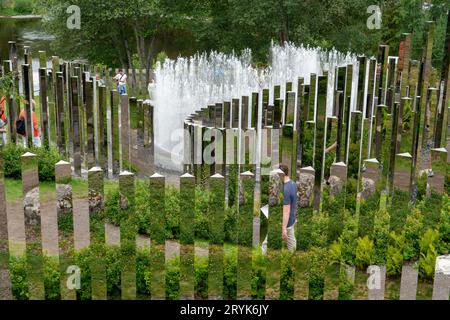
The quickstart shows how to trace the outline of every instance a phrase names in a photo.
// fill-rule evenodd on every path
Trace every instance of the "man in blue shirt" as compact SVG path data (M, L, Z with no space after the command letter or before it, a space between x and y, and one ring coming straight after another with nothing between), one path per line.
M282 239L286 241L288 250L292 252L296 251L296 245L295 228L294 228L297 218L297 187L296 183L289 178L289 168L284 164L280 164L279 169L284 172L284 195L283 210L282 233Z

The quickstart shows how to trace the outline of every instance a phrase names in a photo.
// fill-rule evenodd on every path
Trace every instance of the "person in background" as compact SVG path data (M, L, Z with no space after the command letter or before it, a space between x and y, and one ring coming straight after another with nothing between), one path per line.
M7 125L8 123L5 114L5 106L6 100L5 96L2 96L0 99L0 134L2 138L4 146L6 143L6 137Z
M283 199L284 197L283 206L282 233L282 239L287 242L287 247L290 252L295 252L297 243L295 235L295 226L297 219L297 186L295 182L290 179L289 174L289 170L288 166L284 164L280 164L279 168L284 174L284 190Z
M33 137L33 145L37 147L41 147L40 132L35 111L35 102L36 101L32 100L32 105L31 109L32 113ZM21 125L16 121L15 125L17 133L23 137L24 145L26 145L26 132L25 132L20 129ZM26 110L25 108L20 112L19 117L19 121L25 123L25 129L26 127ZM27 100L24 100L25 104L29 104Z
M117 89L119 94L121 95L125 95L127 93L126 90L127 76L122 69L119 69L119 73L112 79L115 80L118 84Z
M96 79L98 83L99 86L104 86L105 84L104 80L101 78L99 73L96 73Z

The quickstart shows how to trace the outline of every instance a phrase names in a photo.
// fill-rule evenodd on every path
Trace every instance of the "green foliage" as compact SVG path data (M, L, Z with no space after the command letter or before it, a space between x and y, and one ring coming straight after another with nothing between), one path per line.
M225 241L233 243L237 243L238 239L238 214L237 210L236 205L228 209L227 207L225 210L224 232L225 234Z
M313 215L313 210L310 206L309 208L298 208L298 225L297 229L298 231L297 236L298 244L297 246L299 250L308 250L311 244L311 238L312 226L311 222Z
M261 250L253 250L252 267L252 299L256 299L261 300L265 298L266 269L265 268L267 260L261 253Z
M116 186L116 187L108 192L105 199L104 209L105 213L105 218L110 222L116 225L117 227L125 218L125 217L121 211L119 206L120 200L120 194L118 186Z
M375 213L374 229L372 238L375 246L374 261L377 264L386 264L386 256L387 250L389 243L389 226L390 218L389 213L385 210L378 210L376 214Z
M196 299L207 299L208 297L208 259L204 257L196 257L195 262L195 278L194 287L195 295Z
M345 270L341 270L339 276L340 277L339 282L340 283L339 288L338 300L351 300L353 296L353 293L355 285L354 284L348 276Z
M179 259L173 259L166 263L166 300L178 300L180 293L180 280L181 276L180 269L180 264Z
M168 57L165 51L162 51L158 53L155 59L155 63L153 65L153 69L156 69L156 64L158 63L163 64Z
M358 238L357 242L356 253L355 262L356 266L362 269L370 265L374 262L374 254L375 256L374 244L372 240L370 240L368 236L364 236L363 238Z
M403 234L396 234L395 232L391 232L389 236L390 236L390 243L387 250L386 261L386 271L388 275L397 275L401 273L403 262L403 253L405 245L405 239Z
M330 243L338 239L343 230L344 224L343 224L345 200L345 191L333 197L330 196L328 191L326 188L323 194L322 210L327 213L329 218L328 229L328 242Z
M45 297L46 300L60 300L60 273L58 270L59 265L57 259L49 257L44 257L44 270L43 268L44 275Z
M390 223L390 227L391 231L395 231L399 233L403 230L408 215L411 211L412 204L411 204L409 192L404 191L396 189L392 198L390 202L389 211L391 218Z
M55 181L55 164L59 161L63 159L56 150L52 148L48 150L44 148L35 148L35 147L28 149L18 145L8 144L3 148L4 166L4 173L6 177L17 179L21 179L21 156L28 151L37 155L38 162L39 180L42 181Z
M14 10L19 14L31 14L33 11L33 1L31 0L13 0L15 1L14 6Z
M377 189L375 194L361 201L359 215L359 221L358 232L359 236L371 235L373 233L374 229L375 216L379 209L380 205L379 198L380 200L380 194Z
M311 245L316 247L325 248L327 245L327 229L329 224L328 220L328 216L326 212L322 212L320 213L314 214L311 221L312 228L311 237Z
M340 242L339 241L335 241L330 245L329 250L329 260L331 265L335 264L340 265L344 264L346 262L343 260L342 251L342 246Z
M309 268L310 272L309 281L309 300L323 300L324 280L326 270L327 262L327 250L315 247L312 247L308 255L309 259Z
M439 227L439 240L441 246L440 251L443 254L447 254L449 253L450 245L450 197L446 194L444 194L443 201L442 200L443 203L441 211L441 215Z
M295 283L294 275L294 271L293 267L295 258L294 255L287 251L283 251L281 257L281 264L280 287L280 300L294 300L294 281Z
M27 300L29 296L28 285L27 281L26 260L25 256L18 257L10 256L9 267L10 275L11 279L12 291L13 296L18 300Z
M434 274L436 257L438 256L437 248L439 244L439 231L431 229L427 229L427 230L419 241L420 250L419 271L420 275L427 278L431 278Z
M409 260L418 257L420 252L419 242L422 232L422 214L418 208L414 208L411 213L407 218L406 223L404 229L405 242L405 246L403 254L405 260Z
M224 266L223 293L224 299L230 300L231 299L236 299L237 293L237 247L233 247L224 255Z
M351 265L354 263L356 246L357 246L357 222L356 217L352 216L347 210L344 215L345 219L344 230L339 238L339 242L341 246L342 254L342 259L346 264Z

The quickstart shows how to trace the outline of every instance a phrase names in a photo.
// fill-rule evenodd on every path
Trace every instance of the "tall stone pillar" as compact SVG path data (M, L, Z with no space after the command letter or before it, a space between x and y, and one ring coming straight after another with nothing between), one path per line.
M98 92L98 154L98 166L102 168L106 174L108 171L108 126L107 111L107 107L106 86L99 86Z
M47 76L46 73L46 69L42 68L39 71L40 98L41 114L41 119L42 137L41 135L42 145L46 148L48 148L50 139L49 132L48 110L47 105L47 93L46 80Z
M124 268L122 272L121 276L122 300L132 300L136 299L136 247L137 225L135 209L135 181L134 174L127 171L124 171L119 174L120 210L120 211L125 217L120 226L121 244L121 256Z
M4 161L2 151L0 146L0 300L12 300L12 289L10 276L9 269L9 253L7 213L6 198L4 175Z
M25 111L26 119L25 123L26 133L26 138L27 146L29 147L33 146L33 129L31 98L32 100L32 86L30 76L30 64L22 64L22 73L23 89L26 102L25 105Z
M180 257L180 298L183 299L193 300L194 296L195 276L194 263L195 251L194 253L195 233L195 229L193 224L195 209L195 177L188 173L186 173L180 177Z
M72 132L71 132L73 144L73 162L74 172L76 176L81 176L81 146L82 142L81 137L81 126L82 124L80 115L81 111L79 103L79 94L78 77L72 75L71 80L71 89L72 111Z
M68 156L67 143L67 137L66 132L68 129L66 118L67 113L64 104L64 80L62 72L58 72L57 76L56 87L56 100L57 120L58 118L57 125L57 141L56 141L59 152L63 155Z
M237 229L238 243L237 272L237 299L248 299L251 297L252 281L252 250L253 228L254 196L255 182L255 175L249 171L240 174L239 203L238 225Z
M90 244L92 251L92 259L90 264L91 272L91 280L92 300L107 300L106 270L106 260L104 255L105 235L105 223L104 218L101 212L104 206L104 170L100 167L93 167L88 172L88 190L90 230Z
M112 171L113 175L119 174L120 164L120 152L119 133L120 135L119 126L119 96L117 90L111 90L110 93L110 109L111 115L110 113L111 130L110 128L111 135L110 140L112 152Z
M324 71L324 75L318 77L318 90L317 94L318 98L317 104L316 125L315 145L314 160L315 178L314 189L314 210L319 211L321 210L321 201L322 185L324 165L324 154L325 132L325 128L327 97L328 73Z
M122 163L121 168L125 170L131 170L130 144L130 116L129 103L129 99L127 95L121 95L120 98L121 126L120 131L121 139L121 155L122 155L121 159Z
M85 107L86 129L86 163L88 169L94 166L96 157L95 155L94 126L94 82L87 80L85 83L84 93L85 91Z
M438 108L438 112L435 132L434 135L435 136L434 145L436 147L445 147L449 149L450 147L448 143L448 136L450 136L450 130L447 128L450 123L447 118L449 117L448 107L450 99L450 9L447 12L447 23L443 62L441 70L439 90L440 90L440 107Z
M278 299L279 297L275 295L275 292L279 292L280 288L281 253L282 245L282 220L284 174L279 168L270 173L268 201L269 208L267 243L267 257L270 262L267 266L266 275L266 294L265 299L270 300ZM265 245L263 242L263 248Z
M60 281L60 286L61 298L64 300L76 300L76 292L68 287L69 276L73 273L66 273L70 266L74 264L73 249L74 251L74 241L72 236L74 229L73 208L71 177L71 164L62 160L55 165L55 175L57 199L57 206L58 232L60 237L64 236L64 238L68 240L59 243L59 268L61 276Z
M21 156L22 171L23 201L25 227L26 245L27 276L29 295L30 300L44 300L45 296L45 292L43 278L43 264L41 234L41 216L40 211L39 188L38 161L37 155L27 152Z
M224 217L225 203L224 199L225 193L225 180L223 176L219 174L215 174L209 178L209 187L211 194L208 209L210 215L209 224L210 235L209 244L210 244L209 251L208 278L208 298L211 300L223 299L223 284L224 268L223 264L224 260Z
M150 219L150 223L151 253L150 257L151 265L150 269L151 275L151 296L152 300L158 300L165 299L165 280L166 278L165 263L166 220L165 209L165 177L155 173L150 178L150 182L149 186L150 190L149 203L151 221Z

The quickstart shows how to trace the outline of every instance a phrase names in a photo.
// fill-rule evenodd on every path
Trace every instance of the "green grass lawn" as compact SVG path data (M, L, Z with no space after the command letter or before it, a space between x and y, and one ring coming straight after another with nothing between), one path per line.
M22 181L20 180L7 178L5 179L6 199L9 202L14 202L22 200ZM56 189L55 182L50 181L40 182L40 201L48 201L56 198ZM79 179L72 179L73 197L78 199L87 198L88 192L88 187L87 180ZM117 184L117 182L113 180L105 180L105 195L109 192L114 189Z

